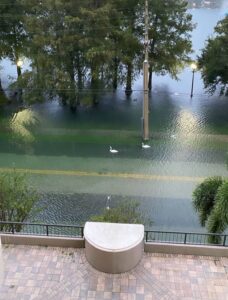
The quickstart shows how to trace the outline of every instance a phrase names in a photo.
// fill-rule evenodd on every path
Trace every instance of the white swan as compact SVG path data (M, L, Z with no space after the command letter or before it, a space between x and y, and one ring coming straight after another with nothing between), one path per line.
M142 143L142 148L147 149L151 147L152 146Z
M110 204L111 196L109 196L107 197L106 206L106 210L110 210Z
M110 145L110 150L108 150L112 153L118 153L120 151L113 149Z

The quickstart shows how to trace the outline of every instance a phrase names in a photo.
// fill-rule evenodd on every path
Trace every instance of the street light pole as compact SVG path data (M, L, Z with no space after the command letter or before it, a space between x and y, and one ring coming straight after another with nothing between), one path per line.
M149 69L148 56L149 36L148 38L148 18L149 20L148 11L148 0L145 0L145 44L144 42L145 48L145 59L143 63L143 87L144 91L143 104L143 140L149 140L149 108L148 89L148 73Z
M192 74L192 81L191 92L190 96L192 99L193 95L194 83L194 78L195 72L197 68L197 65L194 63L191 64Z

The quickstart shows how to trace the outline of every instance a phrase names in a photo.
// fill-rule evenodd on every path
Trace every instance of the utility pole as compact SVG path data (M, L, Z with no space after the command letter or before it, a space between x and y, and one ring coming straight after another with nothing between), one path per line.
M143 126L143 140L149 140L149 108L148 89L148 72L149 68L148 55L149 39L148 34L148 21L149 17L148 12L148 0L145 0L145 40L144 44L145 48L145 59L143 63L143 87L144 91L143 102L143 116L142 120Z

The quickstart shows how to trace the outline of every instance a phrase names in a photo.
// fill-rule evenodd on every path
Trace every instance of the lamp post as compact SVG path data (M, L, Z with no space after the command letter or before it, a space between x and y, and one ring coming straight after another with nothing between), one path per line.
M192 99L193 95L194 83L194 79L195 71L197 70L197 66L196 63L192 63L190 67L191 67L192 71L192 81L191 92L190 96Z
M148 32L149 23L148 8L148 0L145 0L145 40L144 44L145 48L145 58L143 64L143 88L144 92L143 99L143 115L142 119L143 131L143 140L145 141L149 140L149 108L148 89L148 67L149 69L148 54L149 41Z
M21 69L23 64L23 60L22 59L18 59L16 62L17 69L17 73L18 79L21 77L22 71ZM22 90L19 86L17 91L15 91L15 95L17 95L17 100L21 102L22 100Z
M20 59L18 59L16 63L17 67L17 74L19 78L21 75L21 68L23 64L23 61Z

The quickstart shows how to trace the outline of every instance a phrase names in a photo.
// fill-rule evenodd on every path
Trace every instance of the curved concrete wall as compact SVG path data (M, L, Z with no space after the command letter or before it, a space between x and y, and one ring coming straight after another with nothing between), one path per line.
M121 251L109 251L100 249L95 247L86 240L85 241L85 249L86 257L89 263L95 268L100 271L107 273L120 273L129 271L137 265L141 259L143 251L144 246L144 242L143 240L138 244L135 247Z

